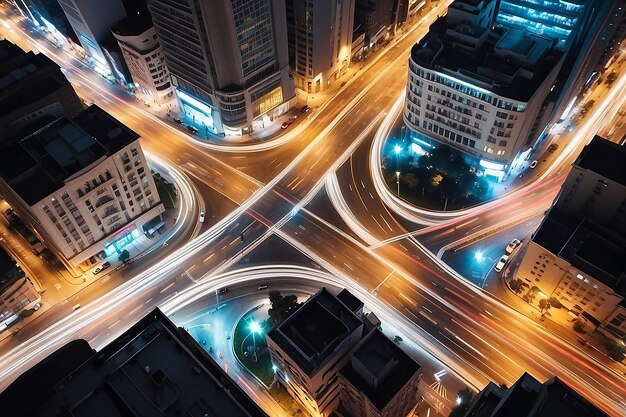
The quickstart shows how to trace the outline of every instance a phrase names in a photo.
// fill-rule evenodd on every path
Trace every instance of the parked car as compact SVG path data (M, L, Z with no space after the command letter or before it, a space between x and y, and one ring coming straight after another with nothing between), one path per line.
M281 129L286 129L294 122L290 121L287 121L285 122L281 125Z
M173 120L178 124L182 124L183 122L181 118L179 117L174 117Z
M192 133L198 133L198 129L196 127L189 125L188 124L187 129Z
M98 274L104 270L108 269L111 265L108 261L106 262L105 262L101 265L95 268L92 272L93 275L97 275Z
M223 287L218 290L218 294L223 294L227 292L228 290L228 288L227 287Z
M532 161L530 165L528 166L532 169L533 169L538 165L538 161L537 160L533 160L535 161Z
M502 255L501 257L495 266L494 269L498 273L502 271L503 268L508 260L509 256L507 255Z
M203 212L200 212L199 217L198 219L199 223L203 223L205 219L205 212L201 211Z
M289 117L288 121L291 123L295 122L295 120L296 120L298 116L297 115L293 115Z
M558 149L559 145L555 143L556 144L551 144L548 148L548 150L549 152L553 152Z
M266 284L262 284L264 285L260 285L258 288L258 290L264 290L268 288L268 285Z
M310 106L306 105L301 108L301 113L306 113L310 110Z
M518 239L513 239L507 246L505 250L507 254L511 254L521 243L522 242Z

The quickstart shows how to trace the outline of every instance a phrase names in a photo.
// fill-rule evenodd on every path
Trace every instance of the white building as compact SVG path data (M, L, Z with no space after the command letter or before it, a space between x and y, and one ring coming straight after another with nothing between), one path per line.
M147 94L160 104L164 102L172 96L172 90L169 72L165 63L163 49L160 45L149 13L146 11L131 15L116 24L111 30L118 42L136 88L140 89L142 93Z
M287 23L287 35L289 50L289 65L292 70L296 87L308 93L315 93L324 90L347 70L350 65L355 7L354 1L320 0L285 0Z
M441 18L432 25L428 35L412 47L404 113L404 119L414 146L426 151L441 142L463 152L467 157L468 162L485 175L500 179L525 159L547 125L553 103L547 99L562 63L563 53L554 49L552 41L519 29L490 29L493 22L494 1L473 2L457 1L451 6L449 16ZM475 10L459 7L468 3L481 5Z
M41 297L30 280L6 251L0 247L0 332L12 322L17 319L20 313L26 310L40 308Z
M0 152L0 189L10 204L40 237L43 242L73 271L86 270L103 258L119 253L127 245L144 233L143 225L160 216L164 210L149 168L138 141L139 136L96 106L91 106L73 119L61 118L20 141L16 140L4 145Z

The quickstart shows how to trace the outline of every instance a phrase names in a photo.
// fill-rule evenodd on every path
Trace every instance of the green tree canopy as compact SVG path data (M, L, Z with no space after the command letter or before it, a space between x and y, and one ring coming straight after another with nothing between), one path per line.
M291 295L283 296L278 290L273 290L269 292L269 298L271 305L270 309L268 311L269 319L267 329L272 328L283 322L287 318L302 305L298 303L296 295Z

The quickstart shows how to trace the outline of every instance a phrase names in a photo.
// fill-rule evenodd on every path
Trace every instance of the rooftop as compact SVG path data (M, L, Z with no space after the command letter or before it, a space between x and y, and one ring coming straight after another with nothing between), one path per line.
M610 180L626 186L626 147L610 141L596 135L590 143L584 148L575 164L580 167L594 172Z
M505 29L500 28L492 29L485 36L485 29L478 26L465 24L452 27L447 25L445 15L431 25L428 34L412 47L411 54L412 61L425 68L440 72L480 87L500 96L520 101L528 101L544 81L550 72L558 65L563 53L553 48L553 41L523 30L513 28ZM474 43L466 43L458 34L474 39Z
M362 321L334 295L323 288L308 300L294 313L276 328L269 332L268 336L275 342L307 373L311 374L330 357L336 348L351 334L363 325Z
M25 274L16 264L15 260L0 246L0 293L2 293L5 288L13 284L16 280L21 278L25 276Z
M345 378L358 390L364 393L378 410L382 411L391 400L420 370L420 366L401 349L384 335L379 329L375 329L363 340L353 353L352 362L345 366L341 371Z
M626 290L626 238L586 218L581 218L570 215L557 208L553 208L548 214L534 236L533 241L551 252L568 261L571 265L608 286L622 295Z
M138 138L137 134L96 106L92 106L82 112L72 120L65 117L54 121L20 141L14 140L5 144L0 153L0 174L28 205L33 205L63 186L65 182L104 157L115 153Z
M111 27L111 31L115 34L122 36L137 36L154 26L152 21L152 17L147 9L144 9L139 12L132 14L121 20L118 23Z
M228 417L268 417L198 344L183 330L177 328L160 310L156 309L149 314L100 351L91 356L81 365L58 379L47 382L54 386L54 397L48 402L48 406L32 416L37 417L63 415L78 417L106 416L111 417L153 416ZM40 377L47 378L47 374L41 373Z

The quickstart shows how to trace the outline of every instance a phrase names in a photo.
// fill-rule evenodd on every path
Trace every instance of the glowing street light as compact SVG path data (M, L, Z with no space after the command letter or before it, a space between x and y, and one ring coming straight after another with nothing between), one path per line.
M482 252L483 251L476 251L474 255L475 260L479 262L482 262L483 258L484 260L484 256Z
M396 155L396 156L400 154L402 151L402 147L398 145L395 145L394 147L394 151Z
M253 334L255 333L261 335L262 333L262 328L260 324L256 321L254 320L252 321L251 321L249 325L249 329Z
M399 180L400 172L398 171L396 171L397 183L397 194L399 198L400 188L400 184Z

